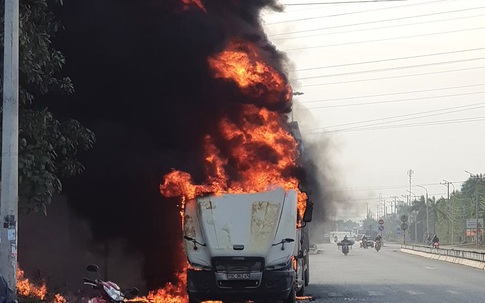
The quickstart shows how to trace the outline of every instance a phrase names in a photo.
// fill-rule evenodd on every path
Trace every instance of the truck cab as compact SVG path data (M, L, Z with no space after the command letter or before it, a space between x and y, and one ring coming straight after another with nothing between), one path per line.
M308 238L305 227L298 224L297 203L297 191L276 188L265 192L257 193L227 194L215 196L200 197L187 202L184 209L184 248L190 265L187 274L187 290L190 303L208 300L219 300L225 303L230 302L250 300L254 301L295 303L297 294L303 296L304 288L308 283L309 270L308 257Z

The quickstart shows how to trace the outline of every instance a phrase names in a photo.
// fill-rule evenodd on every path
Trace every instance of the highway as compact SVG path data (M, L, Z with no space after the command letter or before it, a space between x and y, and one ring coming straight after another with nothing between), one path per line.
M357 242L345 257L335 244L323 244L318 246L324 253L310 255L311 270L310 275L310 284L306 289L305 294L312 297L312 302L322 303L337 302L390 302L394 303L421 302L429 303L460 302L474 303L485 302L485 271L474 268L407 254L400 251L398 245L389 244L383 247L381 251L377 252L372 248L366 249L360 248ZM301 300L302 303L310 300Z

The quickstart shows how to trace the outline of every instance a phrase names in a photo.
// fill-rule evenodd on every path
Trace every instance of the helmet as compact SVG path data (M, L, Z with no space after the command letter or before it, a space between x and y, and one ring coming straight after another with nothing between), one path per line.
M347 235L345 235L344 238L344 240L347 240Z

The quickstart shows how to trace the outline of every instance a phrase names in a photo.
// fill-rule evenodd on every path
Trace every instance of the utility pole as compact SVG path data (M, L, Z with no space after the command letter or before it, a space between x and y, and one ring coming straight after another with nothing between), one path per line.
M447 187L447 196L448 206L450 203L450 193L449 188L450 182L449 182L445 180L443 180L442 184L441 182L439 183ZM450 227L450 224L447 226ZM451 221L451 225L453 225L452 223ZM451 242L453 243L453 239ZM449 229L448 230L449 232Z
M411 194L412 190L412 176L414 172L411 168L407 173L408 173L409 179L409 191ZM411 195L409 195L408 205L411 205Z
M443 182L446 184L448 193L448 200L451 205L451 243L453 246L454 242L454 201L453 196L450 196L450 194L449 185L451 184L453 188L453 194L455 191L454 184L451 182L443 179Z
M391 211L392 213L396 213L397 215L397 196L392 196L389 198L394 198L394 212L392 209L393 209L392 206L392 201L391 203Z
M19 0L5 0L4 47L3 102L2 147L1 185L0 204L0 275L4 277L10 289L16 294L17 246L18 208L18 141L19 91L19 54L18 50L19 46Z

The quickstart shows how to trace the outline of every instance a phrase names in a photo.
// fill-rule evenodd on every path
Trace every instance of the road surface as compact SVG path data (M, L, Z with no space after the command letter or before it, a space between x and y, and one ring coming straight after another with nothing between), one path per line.
M485 302L485 271L469 267L412 255L400 252L397 245L386 245L379 253L372 248L366 249L360 248L357 243L346 257L337 248L336 244L323 244L318 247L323 249L323 253L310 255L311 270L310 275L310 284L306 289L306 294L312 296L314 302L318 303L343 302L353 301L358 302L390 302L394 303L417 302L433 303L458 302L474 303ZM302 303L308 301L302 299Z

